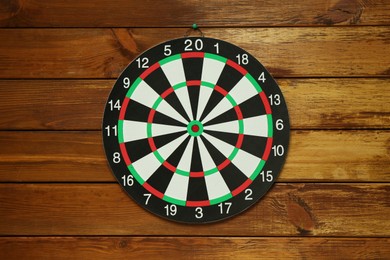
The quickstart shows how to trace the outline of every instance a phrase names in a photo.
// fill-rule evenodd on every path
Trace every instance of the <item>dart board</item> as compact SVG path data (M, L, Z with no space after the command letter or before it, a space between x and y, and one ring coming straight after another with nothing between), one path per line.
M284 98L276 82L260 62L246 51L230 43L218 39L203 37L186 37L168 41L151 48L134 59L119 76L108 98L105 109L102 128L105 153L114 175L121 186L140 206L161 217L180 222L191 223L208 223L234 216L256 203L270 188L275 181L284 163L288 148L290 127L288 113Z

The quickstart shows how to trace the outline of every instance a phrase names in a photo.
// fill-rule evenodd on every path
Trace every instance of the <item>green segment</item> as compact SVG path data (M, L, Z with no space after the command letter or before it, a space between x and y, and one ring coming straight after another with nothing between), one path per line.
M163 100L164 99L160 96L159 96L154 104L153 103L152 109L156 110L159 105Z
M130 98L133 93L138 86L142 80L139 76L136 80L131 86L126 95L126 97Z
M181 206L185 206L186 202L187 201L180 200L170 197L166 195L164 195L163 200L164 200L173 204L179 205Z
M239 150L239 148L235 147L233 151L228 158L231 162L237 154Z
M250 178L252 181L256 179L256 178L259 174L264 166L266 161L265 160L261 160L259 164L255 170L250 177Z
M157 150L153 152L155 156L161 164L163 164L165 160Z
M181 58L180 54L175 54L177 55L170 56L160 61L159 62L160 66L161 66L172 61L176 60Z
M138 173L133 166L134 165L129 165L128 168L129 170L137 181L139 183L142 185L143 185L145 181L144 181Z
M151 123L147 123L147 137L150 138L152 137L152 124Z
M190 177L190 172L185 171L178 169L176 169L176 173L180 175L188 177L189 175Z
M213 88L214 90L215 84L209 83L211 82L201 81L201 85L206 87Z
M123 130L123 120L118 120L118 139L119 143L124 143Z
M239 126L239 134L243 134L244 132L244 125L243 120L238 120Z
M231 198L232 198L232 194L230 193L228 194L223 196L215 199L210 200L210 205L214 205L225 201Z
M224 63L228 62L227 61L227 58L217 55L208 53L205 53L205 57L208 58L220 61Z
M181 82L183 83L179 83L173 86L173 89L176 90L182 87L185 87L186 86L186 82Z
M237 104L233 98L230 94L227 94L226 97L232 105L233 107L237 106Z
M218 168L213 168L204 172L205 176L210 175L218 171Z
M244 76L246 76L249 81L250 81L257 91L258 93L262 92L262 89L256 80L248 73Z
M272 114L267 114L268 128L268 137L272 137L273 135L273 123Z

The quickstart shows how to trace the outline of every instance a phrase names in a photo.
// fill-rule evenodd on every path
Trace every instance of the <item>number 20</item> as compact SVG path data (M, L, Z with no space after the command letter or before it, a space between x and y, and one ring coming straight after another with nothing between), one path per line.
M186 45L184 49L184 51L193 51L193 48L195 48L195 50L199 51L203 49L203 41L200 39L196 39L194 43L194 47L193 45L193 41L190 39L186 39L184 43Z

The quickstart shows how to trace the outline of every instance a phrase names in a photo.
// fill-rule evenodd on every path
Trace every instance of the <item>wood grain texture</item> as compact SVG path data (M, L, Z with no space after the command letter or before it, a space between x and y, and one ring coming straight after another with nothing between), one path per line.
M314 28L310 27L296 28L215 28L205 29L204 33L210 37L229 39L233 43L245 49L261 61L274 77L389 77L390 73L390 59L388 59L388 49L390 34L390 27L338 27ZM108 29L4 29L0 30L0 78L116 78L119 74L131 60L143 51L167 39L181 37L185 34L186 29L152 29L148 28L132 29L117 28L112 30Z
M284 237L278 238L248 237L211 237L207 238L191 237L62 237L1 237L0 242L0 259L23 259L27 256L31 259L139 259L237 259L238 255L240 259L314 259L386 259L390 257L390 238L288 238Z
M48 130L100 130L104 108L109 93L115 81L111 80L0 80L0 111L7 111L7 113L0 113L0 130ZM292 129L378 128L390 128L390 108L388 104L390 99L390 79L345 78L329 79L292 79L277 79L287 102Z
M106 160L103 149L101 132L0 132L0 182L110 182L114 180ZM390 182L390 131L292 131L288 157L285 165L278 180L280 182L300 182L305 181L328 182Z
M334 25L390 25L390 5L388 1L384 0L371 1L367 0L317 0L294 2L283 0L271 1L273 0L259 1L241 0L228 3L216 0L209 1L193 0L144 1L126 0L111 1L107 0L96 0L92 2L87 0L82 0L75 2L71 2L64 0L39 1L35 0L9 0L0 2L0 26L7 27L119 27L189 27L195 22L203 27L216 26L220 27L233 26L265 26Z
M298 235L319 236L377 237L390 236L390 225L388 218L390 211L390 184L320 184L276 184L259 203L238 216L225 221L206 225L185 225L164 220L149 213L139 206L122 191L118 184L0 184L0 235L19 235L23 236L34 235L165 235L218 236L294 236Z

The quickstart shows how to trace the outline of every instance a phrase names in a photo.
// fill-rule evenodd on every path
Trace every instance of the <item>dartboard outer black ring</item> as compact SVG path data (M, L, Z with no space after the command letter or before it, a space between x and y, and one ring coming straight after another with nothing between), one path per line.
M178 222L191 223L206 223L218 221L237 215L253 205L263 197L277 179L287 156L290 126L288 113L285 100L278 85L269 73L259 61L246 51L230 43L218 39L203 37L186 37L168 41L153 47L141 54L128 65L118 78L110 94L105 107L102 129L104 147L107 159L114 175L121 186L140 206L161 217Z

